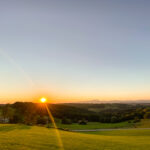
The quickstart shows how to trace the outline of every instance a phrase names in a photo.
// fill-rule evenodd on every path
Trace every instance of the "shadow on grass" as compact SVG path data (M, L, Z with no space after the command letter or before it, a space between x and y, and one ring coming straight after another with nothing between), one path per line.
M7 132L15 130L24 130L32 128L30 127L32 126L22 125L4 125L0 126L0 132Z

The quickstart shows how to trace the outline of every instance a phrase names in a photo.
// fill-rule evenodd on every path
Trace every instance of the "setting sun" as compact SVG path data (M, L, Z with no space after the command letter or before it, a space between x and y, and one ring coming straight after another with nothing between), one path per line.
M39 100L43 103L44 103L48 100L47 99L43 97Z

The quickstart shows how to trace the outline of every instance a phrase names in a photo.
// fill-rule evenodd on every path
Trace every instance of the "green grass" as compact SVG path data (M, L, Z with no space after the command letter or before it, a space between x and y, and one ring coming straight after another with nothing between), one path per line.
M138 123L136 123L136 127L141 128L150 128L150 119L144 119L142 120Z
M79 133L63 131L59 131L61 136L64 147L65 150L150 150L150 130L144 130L130 129L128 130L106 131L99 132L90 134ZM44 127L31 126L19 125L0 125L0 150L59 150L58 141L55 135L55 130L53 129L48 129Z
M90 132L92 131L88 132L84 132L87 134L103 135L108 136L150 136L150 129L139 129L133 128L135 129L121 129L117 130L103 131L96 131L92 132L94 131Z
M57 126L60 128L75 130L77 130L82 129L80 130L89 129L101 129L116 128L129 128L133 127L133 125L135 124L126 122L116 123L104 123L94 122L90 122L86 125L82 125L76 124L67 125L58 123Z

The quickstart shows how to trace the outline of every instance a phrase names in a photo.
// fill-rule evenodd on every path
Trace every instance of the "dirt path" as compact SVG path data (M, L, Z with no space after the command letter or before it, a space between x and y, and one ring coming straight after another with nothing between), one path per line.
M92 129L78 130L72 130L70 131L77 132L90 132L103 131L107 131L120 130L132 130L137 129L135 130L139 129L137 130L144 130L142 129L146 130L150 130L150 128L115 128L117 129L111 128L113 129Z

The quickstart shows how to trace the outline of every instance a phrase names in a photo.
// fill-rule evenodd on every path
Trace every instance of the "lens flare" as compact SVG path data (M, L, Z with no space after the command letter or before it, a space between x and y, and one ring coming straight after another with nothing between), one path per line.
M47 103L47 99L44 97L43 96L40 100L42 104L43 102L45 106L48 113L48 115L51 121L55 131L57 138L59 146L59 148L60 150L64 150L63 144L61 138L59 131L56 124L53 116L49 108L49 106L48 108L46 101Z
M51 119L53 126L55 130L56 135L58 140L59 148L60 150L64 150L63 144L61 138L60 134L54 119L51 112L46 103L45 102L45 106L47 110L50 120Z

